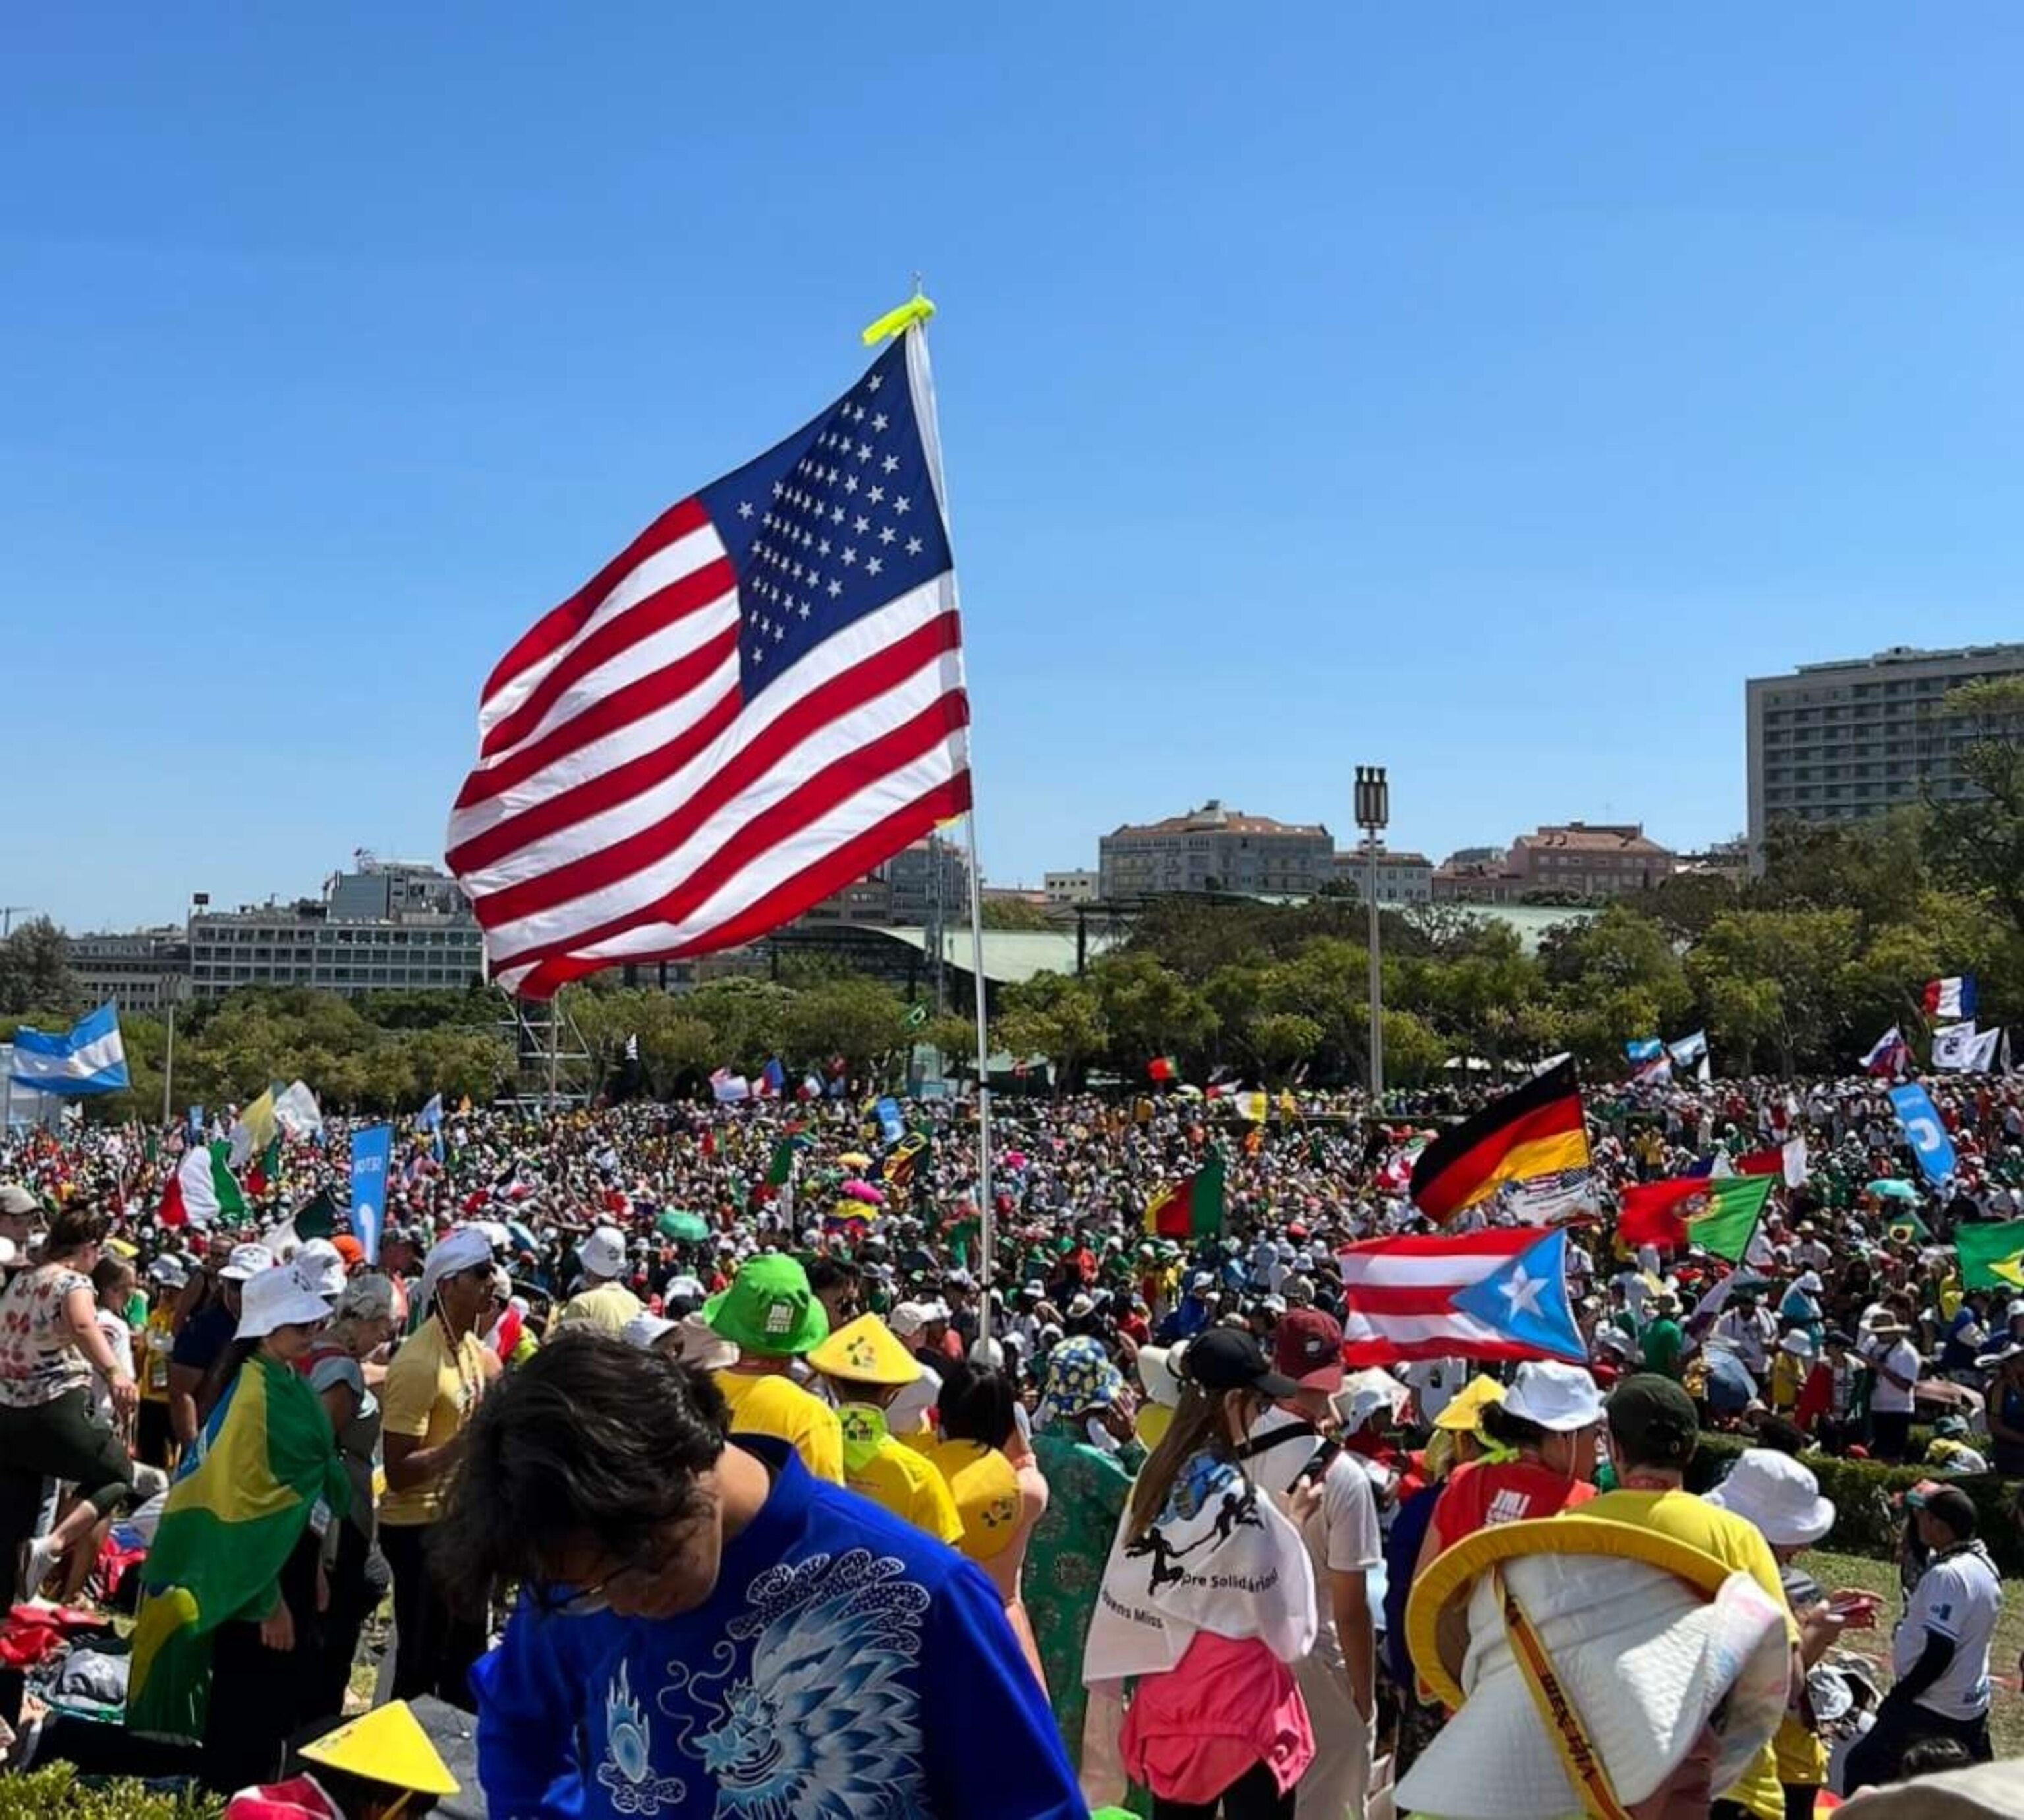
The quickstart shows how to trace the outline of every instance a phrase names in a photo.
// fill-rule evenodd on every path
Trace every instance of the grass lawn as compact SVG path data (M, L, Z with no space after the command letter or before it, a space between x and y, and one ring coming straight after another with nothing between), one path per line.
M1901 1606L1895 1565L1815 1549L1801 1555L1798 1563L1830 1592L1842 1588L1857 1588L1878 1594L1883 1602L1874 1631L1845 1631L1841 1646L1874 1659L1883 1667L1883 1685L1888 1686L1890 1625ZM2024 1587L2007 1580L2004 1586L2004 1613L1992 1655L1991 1671L1997 1688L1991 1715L1991 1730L1996 1754L2003 1759L2024 1756L2024 1698L2018 1694L2018 1667L2020 1652L2024 1652Z

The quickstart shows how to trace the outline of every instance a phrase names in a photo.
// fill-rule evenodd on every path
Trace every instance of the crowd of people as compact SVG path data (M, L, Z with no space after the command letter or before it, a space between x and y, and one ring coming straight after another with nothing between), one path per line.
M1810 1815L1819 1799L1986 1761L2004 1662L1993 1660L2013 1511L1996 1487L2024 1476L2024 1294L1962 1285L1957 1231L2024 1214L2024 1089L2000 1077L1934 1086L1959 1167L1928 1189L1877 1082L1687 1082L1590 1090L1591 1206L1568 1226L1565 1288L1587 1358L1345 1363L1345 1247L1428 1227L1407 1193L1416 1147L1467 1105L1461 1096L1289 1095L1260 1123L1191 1092L1001 1104L983 1201L972 1109L959 1101L466 1108L401 1132L383 1219L352 1226L343 1124L280 1148L231 1229L163 1224L164 1184L195 1133L88 1123L0 1138L0 1612L131 1611L130 1638L93 1722L52 1696L65 1656L1 1649L0 1721L16 1767L110 1730L226 1792L275 1781L300 1738L365 1701L440 1702L475 1712L483 1793L495 1815L1073 1815L1113 1806L1164 1820L1264 1816ZM1768 1149L1794 1156L1740 1260L1622 1242L1614 1210L1633 1183L1732 1170ZM1814 1580L1803 1557L1847 1517L1820 1492L1819 1455L1917 1468L1901 1494L1902 1609ZM1147 1204L1214 1153L1223 1160L1220 1213L1182 1237L1149 1231ZM1709 1484L1710 1432L1733 1466ZM1488 1202L1449 1230L1497 1222Z

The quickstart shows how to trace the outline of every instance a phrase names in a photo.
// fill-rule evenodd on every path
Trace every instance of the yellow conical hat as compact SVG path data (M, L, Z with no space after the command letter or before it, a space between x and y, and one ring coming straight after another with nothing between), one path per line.
M877 1315L867 1313L834 1330L805 1354L808 1364L817 1372L838 1379L878 1386L904 1385L918 1381L922 1374L921 1365Z
M448 1796L460 1789L406 1702L396 1700L334 1729L299 1752L303 1759L368 1781L431 1796Z

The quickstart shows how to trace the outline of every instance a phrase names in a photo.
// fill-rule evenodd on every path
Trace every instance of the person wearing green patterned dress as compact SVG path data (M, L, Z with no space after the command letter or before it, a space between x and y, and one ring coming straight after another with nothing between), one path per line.
M1032 1445L1050 1492L1047 1510L1032 1532L1022 1586L1055 1717L1070 1763L1080 1773L1087 1697L1082 1676L1085 1642L1106 1561L1145 1451L1132 1438L1131 1406L1123 1377L1097 1340L1080 1337L1058 1345L1047 1362L1044 1393L1036 1411ZM1102 1432L1109 1445L1094 1440L1092 1432Z

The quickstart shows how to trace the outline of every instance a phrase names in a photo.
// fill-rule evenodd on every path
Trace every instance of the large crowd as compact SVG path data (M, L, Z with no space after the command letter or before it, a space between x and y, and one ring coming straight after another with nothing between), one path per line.
M335 1118L244 1172L248 1211L228 1227L163 1224L164 1188L194 1133L92 1122L0 1136L0 1734L14 1768L59 1757L237 1791L310 1775L333 1814L416 1811L443 1788L319 1767L312 1740L361 1709L475 1714L479 1783L493 1815L981 1816L1480 1816L1811 1814L1819 1798L1941 1774L1971 1791L2017 1664L1994 1658L2024 1454L2024 1291L1964 1286L1954 1238L1967 1225L2024 1216L2024 1088L2002 1077L1933 1084L1958 1166L1927 1185L1878 1081L1670 1083L1590 1090L1590 1209L1569 1225L1565 1284L1588 1358L1345 1364L1344 1249L1429 1227L1408 1197L1412 1156L1470 1096L1288 1095L1259 1123L1190 1091L997 1104L987 1200L967 1103L815 1099L457 1110L401 1128L381 1219L350 1218L347 1126ZM1620 1240L1614 1215L1625 1188L1698 1172L1720 1178L1769 1150L1792 1157L1740 1261ZM1805 1554L1851 1516L1822 1494L1823 1459L1896 1466L1897 1609L1813 1579ZM1223 1163L1220 1216L1182 1236L1149 1231L1147 1204L1216 1151ZM1489 1202L1448 1230L1497 1222Z

